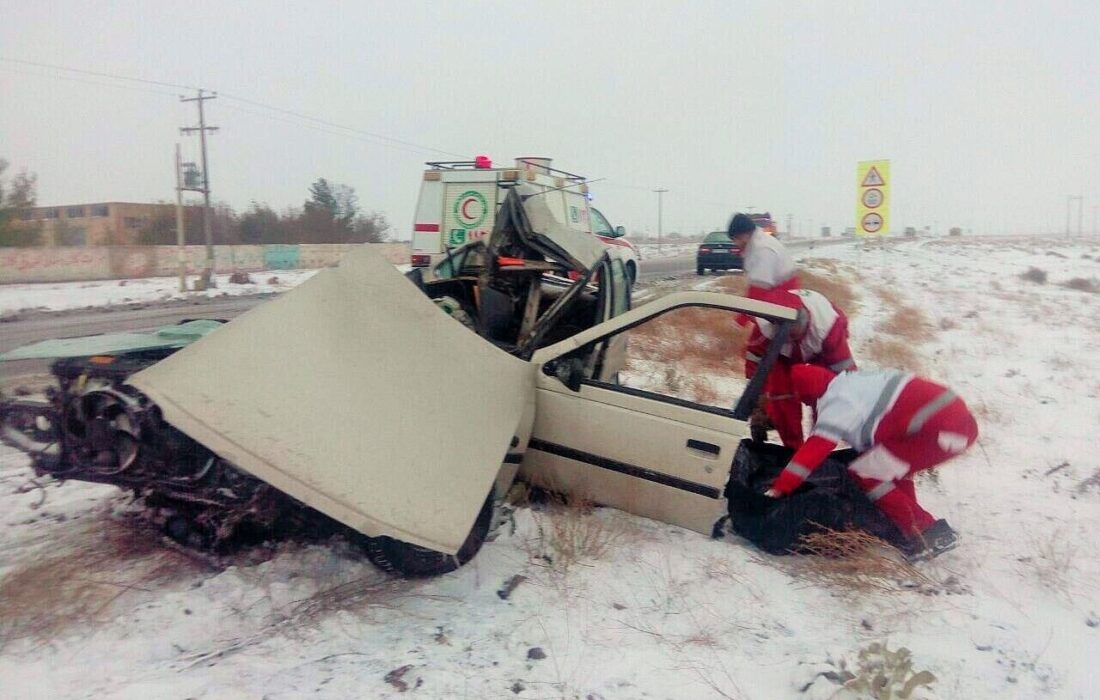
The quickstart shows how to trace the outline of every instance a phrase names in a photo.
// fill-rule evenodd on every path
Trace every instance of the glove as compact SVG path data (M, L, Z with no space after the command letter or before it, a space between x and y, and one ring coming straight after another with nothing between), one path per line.
M770 498L776 499L781 497L785 495L773 488L768 488L764 493L764 495Z

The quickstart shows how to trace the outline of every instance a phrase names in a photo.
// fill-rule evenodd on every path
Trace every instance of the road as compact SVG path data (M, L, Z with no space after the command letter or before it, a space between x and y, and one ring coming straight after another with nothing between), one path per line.
M178 323L186 319L199 318L231 319L274 296L272 295L251 296L208 299L204 297L188 300L144 304L122 309L88 309L65 312L33 314L21 319L0 323L0 353L40 340L135 330L145 330ZM695 259L693 253L673 257L651 258L642 261L638 283L642 286L659 279L694 273ZM44 372L49 365L46 361L0 362L0 379ZM791 248L806 247L810 241L795 241L786 243ZM835 243L845 242L834 239Z

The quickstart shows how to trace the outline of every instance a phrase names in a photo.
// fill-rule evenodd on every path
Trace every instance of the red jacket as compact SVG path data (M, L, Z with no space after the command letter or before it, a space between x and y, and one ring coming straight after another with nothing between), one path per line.
M812 433L771 487L782 494L792 493L822 463L842 440L862 453L884 440L917 434L931 416L956 398L954 394L943 386L899 370L848 372L829 378L830 373L818 367L800 365L792 371L795 392L803 402L817 398L817 418Z

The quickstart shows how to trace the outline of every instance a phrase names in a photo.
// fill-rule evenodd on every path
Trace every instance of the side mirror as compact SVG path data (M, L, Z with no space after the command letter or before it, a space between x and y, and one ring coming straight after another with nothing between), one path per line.
M556 361L551 369L554 376L566 386L570 390L576 392L580 390L582 383L585 378L585 372L584 361L580 358L573 357L571 358L563 358Z
M621 226L617 226L614 231L614 237L625 237L626 233L625 227Z

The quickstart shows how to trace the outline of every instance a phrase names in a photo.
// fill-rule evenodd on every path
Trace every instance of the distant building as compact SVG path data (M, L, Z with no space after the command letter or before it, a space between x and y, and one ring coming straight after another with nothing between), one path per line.
M86 246L131 245L139 243L139 233L156 220L168 217L174 221L176 205L142 203L107 202L101 203L27 208L20 212L20 221L40 227L40 245L49 247L64 246ZM185 207L198 211L202 207Z

